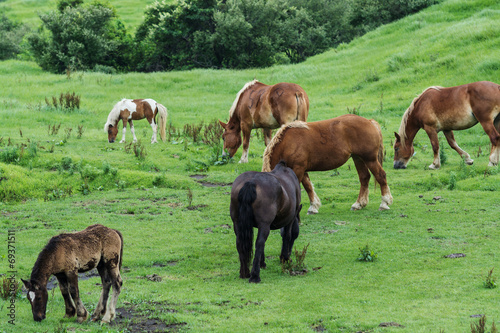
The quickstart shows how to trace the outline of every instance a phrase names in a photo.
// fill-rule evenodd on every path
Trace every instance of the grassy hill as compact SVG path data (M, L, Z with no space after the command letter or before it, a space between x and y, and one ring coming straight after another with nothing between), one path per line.
M149 318L177 330L230 332L247 331L298 332L470 332L471 315L486 314L489 325L500 318L498 289L483 288L486 273L492 268L498 276L499 204L500 174L497 168L487 168L490 142L480 126L454 133L458 144L475 158L474 166L465 166L440 133L446 159L440 171L427 170L433 156L429 141L423 131L416 136L416 154L405 170L392 170L392 143L402 115L415 96L431 85L452 86L480 80L500 81L500 3L492 0L448 0L296 65L238 71L193 70L185 72L108 74L75 72L64 75L45 74L34 62L0 61L0 118L0 155L12 150L12 145L24 145L22 157L0 165L0 232L13 227L17 240L16 265L18 278L27 278L38 253L50 237L62 231L80 230L95 222L121 230L125 238L124 287L117 306L125 311L109 329L89 322L79 326L71 319L63 319L64 304L58 291L50 292L47 319L40 324L33 323L27 299L17 298L16 329L26 331L70 330L111 331L135 330ZM210 165L212 148L182 134L183 126L227 118L229 108L242 85L255 78L269 84L285 81L299 83L311 97L310 121L331 118L355 110L363 117L374 118L382 125L386 155L385 169L394 200L391 210L379 213L380 191L371 185L370 204L363 211L349 212L360 187L352 161L335 171L311 173L311 179L323 204L318 215L302 215L301 233L296 244L298 250L309 244L306 260L310 273L296 277L283 274L279 265L280 237L273 231L266 245L268 268L261 273L262 283L254 286L238 278L238 263L229 213L229 185L243 171L260 170L264 142L254 134L251 140L249 164ZM169 125L182 133L171 135L168 142L150 146L151 130L144 120L134 123L147 155L140 160L122 144L108 144L102 128L113 105L121 98L154 98L169 108ZM47 107L44 100L71 91L81 96L81 109L71 112ZM89 311L94 308L100 291L95 277L81 282L83 300ZM357 263L358 248L368 245L380 255L375 263ZM203 186L190 175L204 174L203 182L219 185L214 187ZM451 260L443 256L461 252L467 256ZM1 319L0 330L11 331L12 327ZM147 275L160 275L162 282L149 281ZM6 318L6 303L0 302L1 317ZM405 327L379 327L391 321ZM14 9L25 2L5 1ZM309 207L307 197L303 191L303 207ZM1 256L2 271L8 262ZM51 130L60 123L58 134Z

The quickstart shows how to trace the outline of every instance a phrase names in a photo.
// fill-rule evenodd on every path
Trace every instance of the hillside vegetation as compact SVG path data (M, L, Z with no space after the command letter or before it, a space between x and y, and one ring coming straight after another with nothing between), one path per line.
M48 316L42 323L34 323L27 299L21 295L16 302L16 330L2 318L0 330L15 331L87 330L92 331L140 331L138 324L153 320L177 330L217 332L258 331L285 332L469 332L476 315L486 315L488 326L500 320L498 289L484 289L485 275L493 268L498 277L499 203L500 173L497 167L487 168L490 142L480 125L454 134L458 144L473 156L475 165L467 167L439 134L446 161L438 171L426 169L432 160L431 145L423 130L416 136L415 155L405 171L392 169L392 143L405 109L418 94L431 85L452 86L483 80L500 82L500 2L493 0L448 0L298 64L237 71L198 70L150 73L108 74L70 71L65 75L46 74L33 62L13 60L0 62L0 161L0 214L3 234L8 227L16 231L16 277L28 278L37 255L50 237L60 232L80 230L95 222L121 230L124 236L124 287L117 306L134 316L123 316L108 328L92 323L76 324L73 319L62 319L65 305L58 290L49 293ZM309 121L332 118L349 112L376 119L382 126L386 156L384 167L395 202L389 211L379 212L380 188L370 185L370 204L362 211L348 211L358 194L359 182L352 160L338 170L311 173L311 179L323 204L318 215L302 215L301 231L295 247L300 250L309 243L305 261L310 271L301 277L284 274L279 264L280 234L273 231L266 244L268 269L261 271L262 284L252 285L238 278L238 260L229 212L229 185L241 172L261 169L264 143L255 131L250 142L249 163L214 165L214 147L195 141L183 131L185 124L208 124L217 119L226 120L237 91L254 78L268 84L287 81L301 84L311 100ZM144 120L134 122L144 155L136 155L130 145L108 143L102 128L113 105L123 98L153 98L169 108L169 142L150 145L151 128ZM81 281L81 295L88 310L92 312L99 296L98 278ZM57 109L45 103L67 92L80 96L80 108L72 110ZM379 255L374 263L356 262L359 250L367 245ZM0 317L6 318L6 300L0 300ZM467 256L450 260L443 256L460 252ZM146 278L156 273L163 280L157 283ZM309 206L306 194L302 191L302 205ZM401 327L382 327L380 323L394 323ZM8 262L1 256L2 272ZM193 175L207 176L200 183ZM131 143L131 132L127 130L127 144ZM233 160L239 161L241 149Z

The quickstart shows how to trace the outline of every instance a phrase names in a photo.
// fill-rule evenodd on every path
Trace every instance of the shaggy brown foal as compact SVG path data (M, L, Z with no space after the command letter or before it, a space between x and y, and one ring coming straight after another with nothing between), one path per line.
M120 273L122 263L123 239L119 231L111 229L99 224L95 224L80 232L72 233L64 233L51 238L48 243L40 253L33 267L30 281L22 280L28 291L28 298L31 304L33 317L36 322L45 319L48 298L47 283L50 276L55 275L58 281L61 292L65 302L66 312L66 317L72 317L77 315L77 320L80 324L87 319L88 313L79 297L78 278L78 273L88 271L96 267L101 277L103 290L91 321L98 321L102 316L102 322L108 323L114 319L117 300L122 286L122 279ZM113 293L109 307L106 307L111 286L113 286Z

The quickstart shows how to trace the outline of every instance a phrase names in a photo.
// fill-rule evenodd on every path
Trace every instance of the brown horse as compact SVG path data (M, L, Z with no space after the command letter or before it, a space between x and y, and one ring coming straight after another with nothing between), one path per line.
M414 155L413 141L418 131L423 128L429 137L434 155L434 160L429 169L440 169L440 164L438 132L442 130L449 144L464 159L466 164L474 164L469 154L460 148L454 139L453 130L461 130L470 128L479 122L489 137L492 146L489 161L489 166L498 165L500 153L500 85L491 82L482 81L449 88L437 87L429 87L413 100L411 104L404 114L398 133L395 133L396 139L394 146L394 169L406 168L408 161Z
M118 122L121 120L123 124L123 132L120 144L125 142L126 127L128 121L133 137L133 142L137 141L133 124L133 120L140 120L146 118L151 126L153 131L151 143L157 143L157 132L158 126L156 120L157 115L159 114L160 135L163 142L166 138L166 133L167 111L166 107L151 99L123 99L115 105L109 114L107 121L104 127L104 131L108 133L108 142L111 143L115 142L118 132Z
M299 236L299 228L301 204L301 197L300 184L294 172L281 161L271 172L260 172L248 171L237 177L232 186L231 192L230 213L234 226L234 231L236 235L236 243L240 261L240 278L250 278L249 282L257 283L261 281L260 276L260 268L266 268L264 251L265 243L271 230L280 229L283 242L280 258L282 262L289 260L294 241ZM255 248L255 254L251 273L248 267L252 253L253 227L258 228L258 233Z
M369 190L370 170L381 187L382 201L379 210L389 209L393 199L387 184L386 174L382 167L383 153L383 147L381 130L379 124L374 120L369 120L356 115L344 115L333 119L314 122L295 122L281 127L265 150L262 170L267 171L276 165L280 160L284 160L289 167L293 169L308 194L311 204L307 214L316 214L321 204L308 175L308 171L323 171L337 168L346 163L351 156L357 170L361 186L357 201L352 205L351 210L357 210L367 206L369 198L368 194Z
M39 255L32 270L30 281L22 280L28 291L28 298L31 304L33 317L36 322L45 319L48 298L47 283L50 276L55 275L58 281L61 292L65 302L66 312L65 318L77 315L77 320L80 324L87 319L88 313L79 297L78 278L78 273L88 271L96 267L101 277L102 287L102 293L91 321L96 321L103 316L102 322L108 323L114 319L117 300L121 290L122 282L120 271L122 263L123 245L123 239L120 232L99 224L87 227L84 231L73 233L64 233L51 238ZM108 308L107 304L109 292L112 285L113 294Z
M221 126L224 128L223 138L224 142L224 154L227 149L230 157L232 158L242 143L241 134L243 134L243 152L239 162L244 163L248 162L248 151L250 135L252 128L263 128L263 130L266 146L271 140L271 130L296 120L306 121L308 116L309 108L309 100L307 94L299 85L291 83L280 83L273 85L266 85L255 80L246 84L238 93L229 112L230 117L227 124L220 121Z

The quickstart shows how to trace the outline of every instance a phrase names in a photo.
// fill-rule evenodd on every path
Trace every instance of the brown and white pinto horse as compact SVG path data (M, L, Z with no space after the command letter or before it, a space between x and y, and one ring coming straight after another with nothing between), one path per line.
M413 100L411 104L404 114L398 133L395 133L396 139L394 146L394 169L404 169L414 153L413 141L418 131L423 128L429 137L434 155L434 160L429 169L440 169L440 162L438 132L442 130L449 144L464 160L466 164L474 164L469 154L460 148L454 139L453 130L461 130L470 128L479 122L489 137L492 146L489 161L489 166L498 165L500 153L500 88L498 84L486 81L482 81L449 88L437 87L429 87Z
M166 133L167 111L166 107L158 103L152 99L123 99L115 105L109 114L107 121L104 127L104 131L108 133L108 142L111 143L115 142L118 131L118 123L121 119L123 123L123 134L120 143L124 143L127 123L128 121L133 137L133 142L137 141L132 120L140 120L146 118L151 126L153 131L151 143L157 143L157 130L158 126L156 120L157 115L159 114L160 135L163 142L166 138Z
M122 282L120 271L122 263L123 245L123 238L119 231L97 224L87 227L84 231L73 233L65 233L52 237L39 255L34 265L29 281L22 280L28 291L27 296L31 304L34 321L42 321L45 317L48 298L47 283L50 276L55 275L58 281L61 292L65 302L65 317L77 316L77 320L80 324L87 319L88 313L80 298L78 284L78 272L85 272L97 267L102 283L102 293L91 320L96 321L102 317L102 322L108 323L114 319L117 300L121 290ZM108 308L107 303L111 286L113 289L113 294Z
M335 169L346 163L351 156L357 170L361 186L357 201L352 205L351 210L363 209L368 203L370 170L381 187L382 201L379 210L388 210L393 200L386 178L386 174L382 167L383 157L383 146L381 130L379 125L375 120L371 120L355 115L344 115L333 119L305 123L297 121L281 127L265 150L262 171L269 171L281 160L285 161L288 167L292 168L308 194L310 202L309 214L317 213L321 204L308 175L308 171L323 171Z
M256 80L246 83L238 93L229 112L230 117L227 124L220 121L221 126L224 128L223 138L224 142L224 154L227 149L230 157L232 158L242 143L241 132L243 136L243 152L239 162L244 163L248 162L248 151L250 135L252 128L263 128L263 130L266 146L271 140L271 130L296 120L305 121L307 120L309 109L309 100L307 95L303 89L298 85L293 83L280 83L273 85L266 85Z

